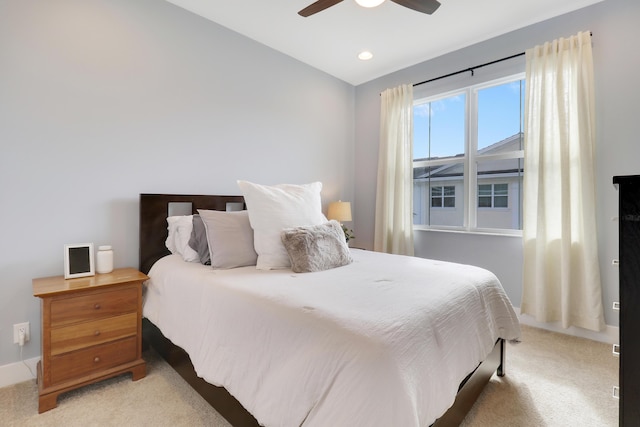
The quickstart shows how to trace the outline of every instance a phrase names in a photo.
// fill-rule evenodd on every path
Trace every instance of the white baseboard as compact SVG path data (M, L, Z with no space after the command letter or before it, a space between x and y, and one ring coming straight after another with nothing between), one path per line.
M532 316L525 314L520 314L520 307L514 307L518 315L521 324L551 331L568 335L575 336L592 340L611 344L615 344L619 343L619 327L606 325L605 331L597 332L573 326L567 329L563 328L559 322L547 323L541 323L535 320Z
M35 379L37 362L41 359L38 357L1 366L0 367L0 388L26 381Z

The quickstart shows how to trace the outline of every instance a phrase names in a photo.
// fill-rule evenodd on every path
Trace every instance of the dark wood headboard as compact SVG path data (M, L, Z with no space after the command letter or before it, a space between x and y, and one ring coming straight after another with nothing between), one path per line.
M204 209L225 211L228 203L244 203L244 198L240 196L196 195L150 194L140 194L140 231L139 268L144 274L148 273L152 265L159 259L170 253L164 244L168 234L166 218L169 214L169 203L192 203L192 214L197 214L197 209Z

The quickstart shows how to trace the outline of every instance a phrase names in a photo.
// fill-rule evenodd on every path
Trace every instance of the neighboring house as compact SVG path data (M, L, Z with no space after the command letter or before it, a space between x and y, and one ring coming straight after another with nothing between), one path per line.
M522 158L510 160L488 161L479 162L477 174L477 195L476 200L478 228L521 229L521 192L523 172ZM442 166L422 167L414 167L414 225L451 226L462 226L464 217L464 188L462 155L458 155L462 162ZM521 150L523 134L519 133L479 150L477 155L496 154Z

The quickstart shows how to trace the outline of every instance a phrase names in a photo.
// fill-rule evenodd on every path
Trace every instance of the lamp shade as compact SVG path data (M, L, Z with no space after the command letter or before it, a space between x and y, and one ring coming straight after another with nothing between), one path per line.
M351 206L350 202L345 202L339 201L337 202L333 202L329 205L327 218L331 220L335 220L339 222L350 221L352 220L351 210Z

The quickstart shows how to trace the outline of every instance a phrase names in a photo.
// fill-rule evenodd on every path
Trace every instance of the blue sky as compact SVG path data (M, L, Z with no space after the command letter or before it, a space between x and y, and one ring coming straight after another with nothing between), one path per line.
M464 132L466 93L461 94L414 107L414 158L445 157L464 153ZM523 125L521 111L524 104L524 85L519 82L513 82L480 90L478 94L478 145L480 149L518 133ZM431 127L430 132L431 141L429 154L429 123Z

